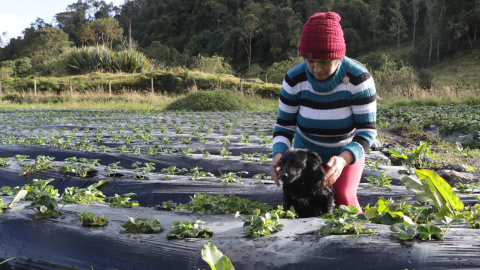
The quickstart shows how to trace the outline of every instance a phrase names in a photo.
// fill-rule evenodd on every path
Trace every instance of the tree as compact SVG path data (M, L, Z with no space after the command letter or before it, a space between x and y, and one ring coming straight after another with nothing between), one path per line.
M103 45L111 48L114 41L122 39L123 29L119 25L118 21L113 18L102 18L83 24L79 29L76 34L77 39L83 44L88 45Z
M128 32L128 50L133 50L134 48L134 44L132 34L132 18L135 14L139 14L141 12L141 8L140 4L136 1L130 0L126 0L124 4L121 6L119 10L118 9L116 10L118 14L114 18L117 19L124 30L124 32Z
M4 47L4 45L6 45L8 38L8 34L6 30L5 32L3 32L0 36L0 48Z
M413 10L412 15L413 22L412 45L412 54L415 53L415 46L416 28L416 24L419 18L420 2L423 0L412 0L412 6Z
M433 47L433 42L435 38L439 38L437 36L439 31L439 27L442 19L442 17L446 10L446 7L441 5L440 0L426 0L425 4L427 9L426 14L426 20L425 24L426 28L429 33L429 43L428 64L430 67L431 63Z
M448 21L449 27L451 29L454 31L454 37L453 35L454 40L458 40L464 36L467 38L471 49L473 49L473 46L469 33L470 28L466 20L469 16L465 10L462 10L462 13L458 16L456 16Z
M373 34L373 40L377 39L376 38L376 35L381 25L381 22L383 18L381 10L382 6L381 4L381 0L373 0L370 5L369 12L369 16L368 18L370 23L369 27L369 31Z
M393 5L393 6L390 10L393 16L392 19L392 25L390 26L390 30L394 33L397 39L397 58L400 58L400 42L405 36L406 38L406 32L407 28L406 23L401 11L401 0L394 0Z
M105 18L109 18L112 13L113 13L114 7L112 2L108 4L104 1L91 0L87 0L90 5L90 9L92 9L92 13L94 14L94 18L97 19Z
M75 41L75 44L80 45L80 43L76 41L76 37L75 35L81 25L87 22L86 16L89 6L87 2L83 2L80 0L76 3L72 4L67 7L67 11L55 14L55 17L59 28L68 34L71 40Z
M245 49L247 53L248 61L248 67L250 68L251 64L252 52L252 41L255 35L255 34L259 32L258 25L259 27L259 21L257 17L253 14L249 14L244 17L243 22L243 30L241 40L244 45Z
M207 4L209 8L209 14L217 23L217 29L221 28L220 27L220 22L222 21L222 17L226 15L228 12L228 11L227 7L223 4L216 1L210 1L212 2L208 2Z
M285 60L298 55L299 40L300 36L301 30L303 26L302 22L297 18L295 12L290 8L283 8L276 12L276 16L273 20L268 29L270 45L270 51L273 55L275 61L280 61Z
M67 34L61 29L54 27L44 27L37 30L28 29L30 30L25 31L24 39L19 48L19 57L26 57L30 58L33 65L39 64L46 60L57 58L71 46Z

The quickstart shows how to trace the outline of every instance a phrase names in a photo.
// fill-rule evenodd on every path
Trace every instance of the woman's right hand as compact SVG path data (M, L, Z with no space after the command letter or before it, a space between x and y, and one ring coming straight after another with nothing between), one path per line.
M279 179L279 175L281 171L280 162L282 155L282 153L276 153L274 156L270 165L271 176L277 186L280 186Z

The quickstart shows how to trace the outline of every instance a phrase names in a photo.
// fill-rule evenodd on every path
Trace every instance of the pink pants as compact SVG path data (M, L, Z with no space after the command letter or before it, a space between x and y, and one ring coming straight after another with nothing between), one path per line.
M363 213L357 197L357 190L360 182L364 167L365 163L365 155L363 155L355 164L351 165L347 165L343 170L341 175L333 185L333 189L336 197L337 206L344 205L350 206L354 206L361 211L359 213ZM327 170L326 163L322 163L323 167Z

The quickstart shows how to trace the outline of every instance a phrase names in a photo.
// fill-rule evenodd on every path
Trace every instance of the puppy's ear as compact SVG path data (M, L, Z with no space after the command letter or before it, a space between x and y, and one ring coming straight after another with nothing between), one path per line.
M319 155L316 153L312 151L308 151L310 152L307 152L308 159L307 157L308 166L314 170L318 170L318 166L319 167L323 169L321 165L322 163L322 161Z
M309 162L309 167L311 168L313 175L312 179L313 178L316 182L318 181L322 183L323 184L325 172L323 167L322 164L322 160L320 156L317 153L313 152L309 152L308 160Z

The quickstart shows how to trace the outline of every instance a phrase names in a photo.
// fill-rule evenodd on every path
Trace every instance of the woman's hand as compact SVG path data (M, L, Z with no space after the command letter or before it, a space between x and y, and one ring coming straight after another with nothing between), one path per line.
M282 155L282 153L276 153L274 156L270 165L271 176L277 186L280 186L279 179L279 177L278 177L281 171L280 162Z
M329 168L325 175L325 180L323 185L324 187L328 187L334 184L341 174L344 168L348 165L353 161L353 157L351 153L348 151L343 151L339 156L335 156L331 157L331 158L326 165Z

